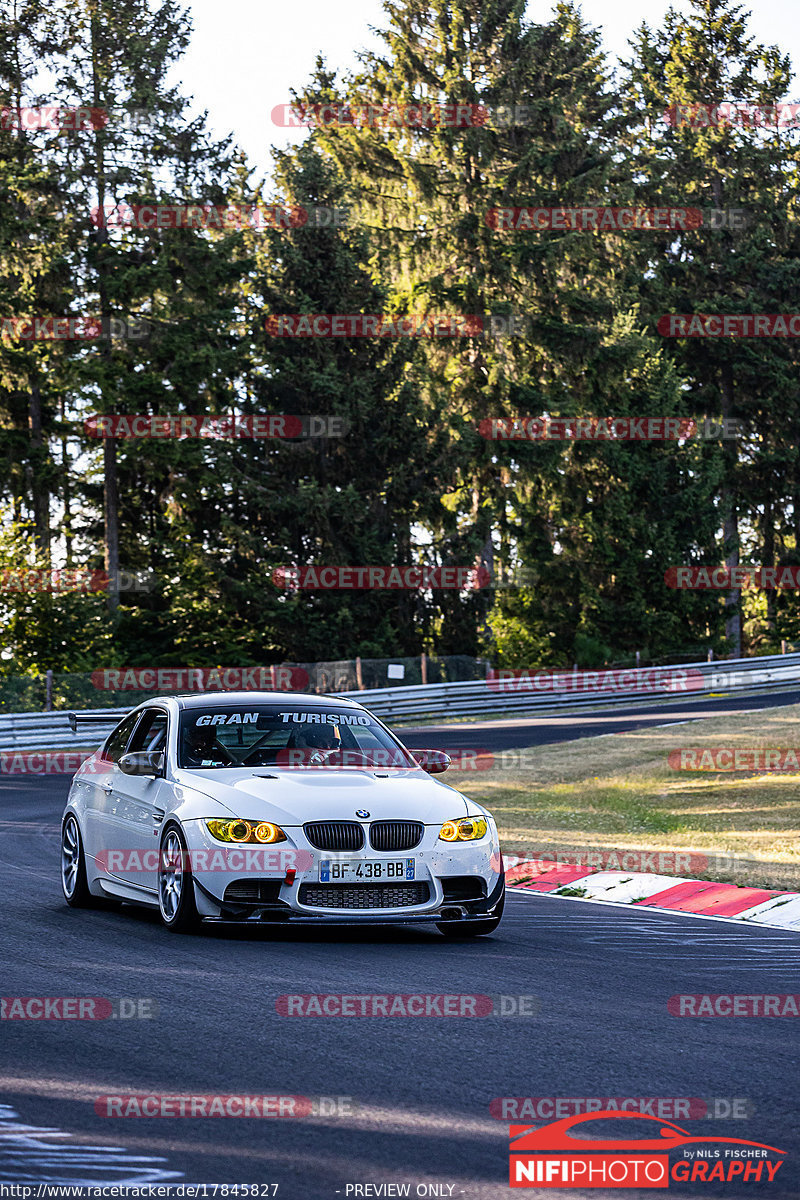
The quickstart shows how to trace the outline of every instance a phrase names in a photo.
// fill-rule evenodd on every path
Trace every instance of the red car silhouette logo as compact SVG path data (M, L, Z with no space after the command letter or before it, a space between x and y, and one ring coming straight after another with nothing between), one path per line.
M786 1153L770 1145L743 1139L717 1136L693 1135L678 1125L645 1114L615 1110L608 1110L571 1116L539 1128L522 1125L510 1125L511 1153L564 1151L579 1152L618 1150L642 1151L646 1150L666 1152L673 1148L694 1144L722 1143L755 1147L781 1154ZM659 1136L652 1138L618 1139L606 1140L602 1138L593 1139L569 1136L573 1126L606 1119L650 1121L659 1126Z

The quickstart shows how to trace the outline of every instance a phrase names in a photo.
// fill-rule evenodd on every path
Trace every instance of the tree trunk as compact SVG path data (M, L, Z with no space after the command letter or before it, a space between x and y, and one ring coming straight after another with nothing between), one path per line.
M724 564L729 571L739 564L739 553L740 547L737 502L734 479L734 472L736 460L736 443L723 441L722 448L725 464L725 480L720 493L721 506ZM730 588L725 597L725 633L728 649L728 658L742 658L741 592L740 588ZM734 389L732 368L728 362L722 366L722 418L732 418Z
M763 552L762 563L767 567L776 565L775 560L775 533L773 515L773 507L771 499L766 499L765 506L762 539ZM776 592L774 588L766 588L765 592L766 610L766 630L767 636L771 642L775 639L777 626L776 611Z
M72 524L72 509L71 466L68 451L68 445L66 435L61 440L62 499L63 503L63 521L62 525L65 548L65 564L67 568L73 567L73 542L74 536ZM60 406L60 414L62 427L65 423L65 402L62 395Z
M29 414L30 456L26 471L34 521L34 538L38 554L42 557L44 566L49 568L50 536L50 519L49 488L47 482L47 456L42 429L42 414L41 391L38 381L31 384L29 395Z
M119 535L118 520L119 500L116 449L116 439L105 437L103 443L104 487L104 565L108 580L107 604L110 612L114 613L119 608ZM105 253L108 242L108 236L104 221L100 219L95 234L98 252L98 289L102 332L100 351L110 369L112 351L111 338L111 315L107 289ZM95 157L95 179L99 214L104 213L106 189L104 158L104 138L102 129L94 133ZM98 19L96 9L91 7L91 20L93 92L93 103L96 109L102 108L100 81L98 74L96 44ZM112 411L103 394L103 413Z

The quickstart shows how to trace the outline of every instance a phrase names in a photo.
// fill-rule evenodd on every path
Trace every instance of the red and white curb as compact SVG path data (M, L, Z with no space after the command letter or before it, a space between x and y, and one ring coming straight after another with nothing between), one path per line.
M592 871L586 867L544 860L525 860L505 870L507 886L515 892L546 893L578 899L608 902L690 913L696 915L750 921L756 924L800 930L800 892L779 891L689 879L646 872Z

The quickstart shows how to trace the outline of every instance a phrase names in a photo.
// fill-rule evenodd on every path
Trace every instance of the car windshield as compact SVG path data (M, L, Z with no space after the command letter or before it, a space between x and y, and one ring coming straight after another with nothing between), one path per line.
M313 769L383 768L407 768L418 766L406 751L371 715L359 710L337 705L317 706L291 702L268 705L212 703L188 708L181 713L178 740L178 765L185 768L217 768L273 766Z

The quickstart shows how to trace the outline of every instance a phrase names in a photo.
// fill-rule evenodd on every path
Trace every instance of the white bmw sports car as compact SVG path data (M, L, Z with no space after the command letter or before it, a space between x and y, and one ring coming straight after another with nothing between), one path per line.
M74 776L62 821L62 887L69 906L87 906L101 897L152 905L170 930L187 931L199 922L404 923L434 922L444 935L460 937L494 932L503 912L505 886L496 824L487 810L430 775L447 769L448 756L435 750L410 751L365 708L347 699L294 693L248 692L151 699L130 712Z

